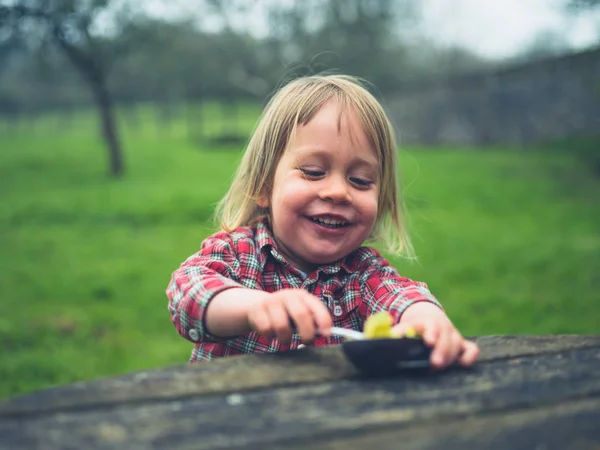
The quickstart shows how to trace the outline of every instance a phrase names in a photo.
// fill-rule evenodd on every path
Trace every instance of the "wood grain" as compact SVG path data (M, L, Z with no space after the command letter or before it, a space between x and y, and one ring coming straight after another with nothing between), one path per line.
M600 421L600 339L587 337L561 339L539 339L539 353L534 338L523 339L523 346L519 345L520 338L492 339L482 343L482 361L472 370L455 370L424 376L406 376L369 380L343 376L332 380L299 378L300 382L277 387L261 385L250 390L243 381L241 390L231 380L227 391L223 386L168 400L98 403L84 407L48 408L44 414L18 414L0 419L0 448L41 448L138 449L161 448L191 449L246 448L362 448L370 446L383 448L429 448L554 448L555 444L564 443L564 448L593 448L600 445L600 437L597 425ZM264 369L279 358L248 358ZM236 364L238 377L245 378L245 366ZM320 356L332 353L332 348L313 350ZM272 379L279 371L274 373L263 372L263 376ZM209 367L195 373L211 374ZM293 372L294 364L286 370Z
M152 371L142 371L122 376L64 386L10 399L0 403L0 417L10 417L45 414L52 412L88 409L108 405L175 400L199 396L226 394L231 391L244 392L259 389L302 385L356 378L358 373L345 358L339 345L325 348L307 348L301 351L273 354L247 355L198 363L191 365L186 364ZM523 357L529 355L545 355L573 349L600 348L600 335L563 335L559 336L488 336L474 339L481 347L480 364L491 361Z

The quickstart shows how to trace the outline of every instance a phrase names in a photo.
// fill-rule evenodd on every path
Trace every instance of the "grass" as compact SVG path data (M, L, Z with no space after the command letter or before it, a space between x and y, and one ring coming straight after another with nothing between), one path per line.
M241 154L237 149L203 148L187 136L185 124L176 121L158 130L152 115L145 113L136 127L124 127L127 174L120 180L107 178L104 148L96 138L93 117L81 114L69 128L55 126L61 119L51 115L34 128L6 129L0 136L0 297L3 310L0 319L0 398L51 386L187 362L192 345L178 336L169 319L165 289L171 273L185 258L197 250L203 238L213 231L210 218L213 206L226 189ZM566 151L531 152L507 150L473 151L458 149L405 149L401 161L412 235L420 262L393 261L405 275L427 282L465 335L514 334L597 333L600 320L598 267L600 262L600 185L586 165ZM244 110L246 133L256 117L256 110ZM209 122L205 127L211 131L216 125Z

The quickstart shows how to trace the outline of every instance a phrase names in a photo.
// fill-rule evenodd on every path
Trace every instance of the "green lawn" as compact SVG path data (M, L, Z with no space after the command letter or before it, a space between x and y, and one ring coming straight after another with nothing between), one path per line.
M237 150L200 148L187 137L183 125L173 124L164 133L142 117L141 126L124 130L127 175L118 181L106 177L105 151L96 138L93 118L80 116L77 127L65 132L54 117L36 128L0 133L0 316L0 398L64 383L187 362L192 345L178 336L169 319L165 289L171 273L186 257L197 250L203 238L213 230L209 220L213 205L226 189L241 153ZM600 321L600 275L600 183L593 179L587 167L565 152L472 151L456 149L405 149L401 159L413 240L420 259L418 263L396 262L402 273L427 282L461 330L468 335L554 333L598 333ZM248 125L256 118L251 112L245 112Z

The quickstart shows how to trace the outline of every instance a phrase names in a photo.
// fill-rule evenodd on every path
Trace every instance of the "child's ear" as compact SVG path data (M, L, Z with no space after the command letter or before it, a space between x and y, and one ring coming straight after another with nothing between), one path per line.
M257 205L262 208L268 208L269 206L269 199L267 195L262 194L257 197L256 202Z

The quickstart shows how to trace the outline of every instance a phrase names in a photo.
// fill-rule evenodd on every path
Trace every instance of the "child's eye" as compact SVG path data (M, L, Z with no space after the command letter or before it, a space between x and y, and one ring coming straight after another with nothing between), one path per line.
M371 186L372 182L371 180L360 178L355 177L351 177L350 180L353 183L361 187L367 187Z
M313 178L317 178L323 176L325 173L323 171L312 169L308 169L300 168L300 170L306 177Z

